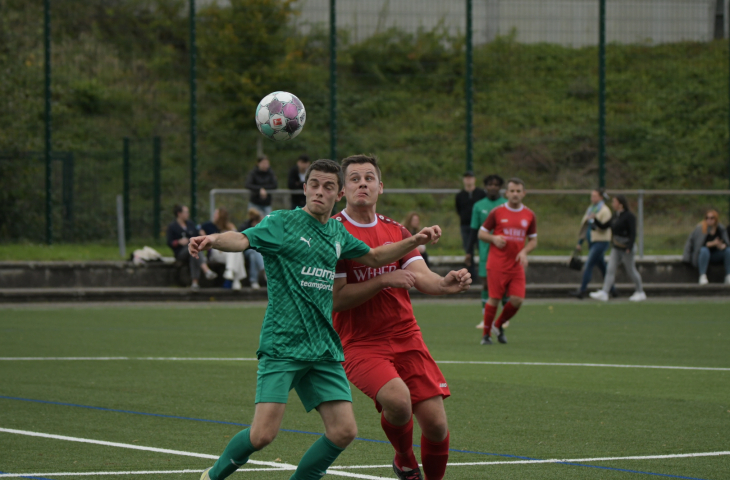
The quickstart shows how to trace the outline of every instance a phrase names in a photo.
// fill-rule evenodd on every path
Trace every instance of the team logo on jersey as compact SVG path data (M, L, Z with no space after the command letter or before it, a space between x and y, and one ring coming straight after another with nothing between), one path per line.
M335 243L336 255L338 259L340 258L341 250L341 245L339 241L336 241Z
M528 226L528 221L524 219L522 219L521 222L521 224L523 228L527 228Z
M310 236L310 239L305 239L304 237L300 237L300 240L304 242L311 248L311 243L310 245L311 238Z

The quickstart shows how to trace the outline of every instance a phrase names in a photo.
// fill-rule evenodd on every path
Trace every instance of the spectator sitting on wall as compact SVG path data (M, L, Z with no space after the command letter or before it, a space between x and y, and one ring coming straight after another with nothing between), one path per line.
M411 235L415 235L422 229L420 226L420 217L418 213L414 211L408 213L402 224ZM430 268L430 264L428 255L426 252L426 245L419 245L417 249L423 258L423 259L426 264L426 266Z
M463 189L456 195L455 202L456 210L460 218L460 230L462 241L462 246L466 255L465 259L465 263L472 277L476 277L473 264L469 259L473 258L474 248L474 243L470 243L471 237L471 223L474 204L481 200L487 196L486 192L480 188L476 188L476 181L474 172L468 171L463 174Z
M725 270L725 284L730 285L730 241L727 229L719 221L719 213L712 209L706 212L705 218L694 230L688 238L684 248L683 262L690 263L700 271L699 285L708 284L707 271L709 264L724 264Z
M223 252L212 248L208 253L208 258L210 262L224 264L226 268L222 277L225 279L224 288L231 288L235 290L241 290L241 280L246 278L246 273L243 254L240 252ZM201 235L207 235L229 231L236 231L235 225L229 219L228 211L221 206L214 211L213 219L203 224L198 227Z
M201 269L207 278L213 280L218 275L209 268L203 255L196 259L190 256L187 245L190 239L199 235L199 231L189 219L189 210L187 206L176 204L173 208L173 213L176 219L168 225L167 232L167 244L173 250L175 258L179 261L190 264L189 265L192 282L191 288L198 288Z
M253 289L259 289L260 285L258 281L260 272L264 272L264 263L262 254L253 249L250 248L242 252L249 264L249 280ZM255 226L264 218L260 211L254 208L249 208L247 215L248 217L247 221L239 227L238 231L243 231Z
M305 154L301 154L298 158L295 166L290 169L288 176L288 189L299 192L291 194L291 209L294 209L298 207L303 208L306 204L306 198L303 192L303 186L305 182L305 176L307 168L310 166L311 162L309 156Z
M257 159L257 166L249 172L246 182L245 188L249 189L251 192L248 208L254 208L260 211L263 216L268 215L272 210L272 197L268 190L274 190L278 188L278 182L276 176L271 168L269 159L265 156L262 156Z

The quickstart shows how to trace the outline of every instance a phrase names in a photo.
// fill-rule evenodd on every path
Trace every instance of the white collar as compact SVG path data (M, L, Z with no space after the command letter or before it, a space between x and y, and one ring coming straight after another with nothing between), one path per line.
M351 223L355 226L363 228L367 228L376 226L378 222L378 216L379 215L375 214L375 220L372 222L368 224L363 224L356 222L348 215L347 214L345 210L340 211L344 217Z
M523 203L519 209L514 209L510 207L508 203L505 203L504 205L507 210L514 212L519 212L521 211L525 208Z

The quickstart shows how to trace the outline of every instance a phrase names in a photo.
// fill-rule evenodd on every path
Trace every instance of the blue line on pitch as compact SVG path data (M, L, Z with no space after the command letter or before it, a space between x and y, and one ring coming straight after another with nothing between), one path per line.
M93 406L61 402L6 396L0 395L0 399L14 400L21 401L74 407L102 411L166 418L178 419L210 423L249 427L250 424L196 418L134 411ZM574 466L648 475L691 480L707 480L700 478L641 471L594 465L566 462L554 462L554 464L570 466ZM456 449L450 448L450 452L473 454L525 460L541 460L543 459L515 455L483 452ZM321 436L323 433L291 429L279 429L283 432L296 433ZM387 441L357 437L356 440L377 443L391 443ZM39 480L52 480L39 477L24 477L27 478L35 478ZM420 445L414 444L414 447L420 447Z
M20 476L20 478L25 478L37 480L53 480L43 477L25 476ZM0 471L0 474L4 474L9 473L11 472L6 472ZM18 474L21 475L23 474Z

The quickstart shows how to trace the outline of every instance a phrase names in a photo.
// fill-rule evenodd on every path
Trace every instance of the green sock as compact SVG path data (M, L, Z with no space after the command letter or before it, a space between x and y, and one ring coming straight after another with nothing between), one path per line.
M250 428L246 428L234 436L228 444L223 453L209 472L209 477L213 480L223 480L234 472L248 461L250 455L256 451L250 441Z
M481 298L482 308L483 310L485 306L489 297L488 293L489 292L483 289L481 291Z
M320 480L327 470L337 458L344 450L333 443L323 435L307 450L301 460L294 474L289 480Z

